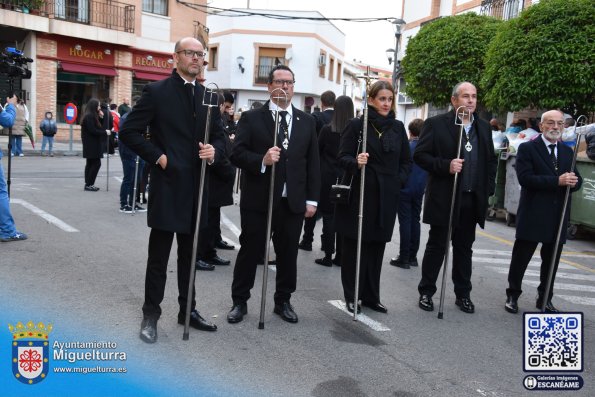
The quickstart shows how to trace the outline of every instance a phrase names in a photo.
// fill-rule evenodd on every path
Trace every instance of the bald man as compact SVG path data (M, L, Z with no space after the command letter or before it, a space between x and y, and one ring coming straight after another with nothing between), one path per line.
M566 190L569 186L572 192L579 190L583 180L576 169L572 170L573 150L560 141L564 128L564 114L557 110L550 110L542 115L540 127L542 134L534 140L521 144L518 149L516 160L516 171L518 180L521 186L521 193L516 218L516 238L513 248L508 278L509 286L506 291L507 297L504 309L511 313L518 313L518 299L522 292L521 284L524 274L537 246L541 242L541 256L540 283L537 289L538 295L535 306L541 310L545 298L545 311L551 313L559 312L552 303L554 281L563 245L566 240L566 232L571 204L570 199L565 210L561 237L555 259L552 282L548 297L544 296L562 210Z

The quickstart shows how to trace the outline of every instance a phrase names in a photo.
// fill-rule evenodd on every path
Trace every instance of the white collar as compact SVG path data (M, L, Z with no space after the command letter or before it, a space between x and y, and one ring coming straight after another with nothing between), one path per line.
M287 111L288 113L291 117L293 116L292 111L292 106L290 105L286 108L288 109L283 109L274 103L273 102L269 102L269 109L271 112L280 111Z
M191 85L195 86L196 80L188 81L183 77L180 74L180 76L184 82L184 84L193 84Z

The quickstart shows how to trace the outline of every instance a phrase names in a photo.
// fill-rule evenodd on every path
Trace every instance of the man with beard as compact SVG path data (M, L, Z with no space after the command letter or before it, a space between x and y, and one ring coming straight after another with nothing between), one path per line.
M552 283L548 297L544 296L563 205L566 190L569 186L573 192L579 190L583 180L576 169L572 170L573 150L559 141L564 129L564 114L557 110L550 110L542 115L541 122L542 135L534 140L521 144L518 149L516 163L517 178L521 186L521 194L516 219L516 235L508 277L509 287L506 291L507 299L504 309L511 313L518 313L518 299L522 292L521 285L525 271L539 242L543 243L540 252L542 261L540 271L540 283L537 289L538 293L536 307L540 310L546 298L545 312L555 313L559 311L552 305L553 286L562 248L566 238L566 230L571 206L569 201L565 211L561 236L554 264Z

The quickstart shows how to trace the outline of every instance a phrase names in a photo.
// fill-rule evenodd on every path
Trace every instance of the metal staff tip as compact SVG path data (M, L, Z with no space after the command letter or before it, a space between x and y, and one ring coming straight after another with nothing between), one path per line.
M220 90L217 84L213 82L206 84L202 104L203 106L212 107L219 106L219 94Z
M270 100L276 104L281 101L285 104L287 104L288 100L288 95L286 91L281 88L277 88L273 90L272 90L270 94Z
M461 106L456 109L456 114L457 118L455 120L455 124L458 125L464 125L462 121L466 118L470 118L471 116L471 112L469 111L468 110L466 106Z

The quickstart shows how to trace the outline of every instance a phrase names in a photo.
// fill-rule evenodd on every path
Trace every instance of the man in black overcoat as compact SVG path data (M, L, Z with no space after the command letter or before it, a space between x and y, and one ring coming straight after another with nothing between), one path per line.
M161 314L160 304L163 299L167 272L167 266L174 234L176 234L178 249L177 269L179 314L177 323L184 324L185 318L191 261L201 167L201 159L205 159L211 165L220 159L224 146L219 108L212 109L209 144L204 145L207 108L202 105L205 88L195 81L204 61L204 48L198 40L187 36L176 43L173 57L177 67L168 78L145 86L142 96L128 116L120 135L122 141L149 164L153 165L150 171L151 188L149 193L148 216L148 225L151 229L149 241L142 323L140 336L143 341L153 344L157 339L157 321ZM195 308L195 291L193 287L190 326L203 330L214 331L217 327L205 320ZM201 214L207 214L207 188L206 190ZM143 135L149 125L150 140L146 140ZM201 220L201 226L206 223L204 215Z
M291 105L295 80L293 72L287 66L279 65L270 70L268 81L268 89L273 98L260 108L244 112L239 121L231 157L231 162L242 170L240 210L241 220L240 248L236 260L232 288L233 306L227 317L229 323L239 323L247 312L247 302L254 283L257 264L262 260L267 239L266 233L271 167L276 162L273 196L272 237L277 261L275 301L274 312L287 322L296 323L298 319L289 300L296 287L298 242L304 217L311 217L315 214L320 192L320 171L317 135L314 118ZM274 117L278 109L280 122L277 142L278 146L274 146ZM282 94L280 88L288 94L286 100L274 98Z
M334 112L334 103L336 99L335 92L328 90L321 94L321 101L322 111L316 111L311 114L316 119L316 127L317 135L320 135L320 132L323 126L331 122ZM317 217L312 217L310 218L305 218L303 229L303 237L299 244L299 248L303 250L310 251L312 250L312 246L314 235L314 231ZM320 216L320 212L316 215Z
M546 287L566 190L569 186L573 192L581 188L582 180L576 169L572 170L573 150L559 141L564 129L564 114L557 110L550 110L542 115L541 126L542 134L534 140L521 144L518 149L516 160L516 171L521 190L519 205L516 218L516 238L513 248L508 278L509 286L506 291L507 297L504 310L513 313L518 313L518 299L522 292L522 280L527 267L539 242L542 242L541 253L540 283L537 289L538 293L536 307L541 310L543 303ZM551 301L553 294L553 286L562 248L566 240L566 227L568 223L571 205L570 196L564 215L562 231L554 264L552 283L545 305L546 312L558 313Z
M455 173L459 173L452 223L453 268L452 273L457 306L466 313L474 313L474 305L470 299L472 264L472 246L475 239L476 225L484 226L489 196L494 193L497 162L493 146L490 127L486 121L480 119L476 113L477 95L476 87L467 81L455 85L451 98L452 110L447 113L432 117L425 121L414 155L414 162L429 173L424 201L423 222L431 225L422 265L422 277L418 286L420 308L427 311L433 311L432 297L436 291L436 281L444 260L454 177ZM466 117L461 121L464 125L461 152L457 157L457 149L460 133L460 125L455 124L456 118L455 111L461 106L466 107Z

